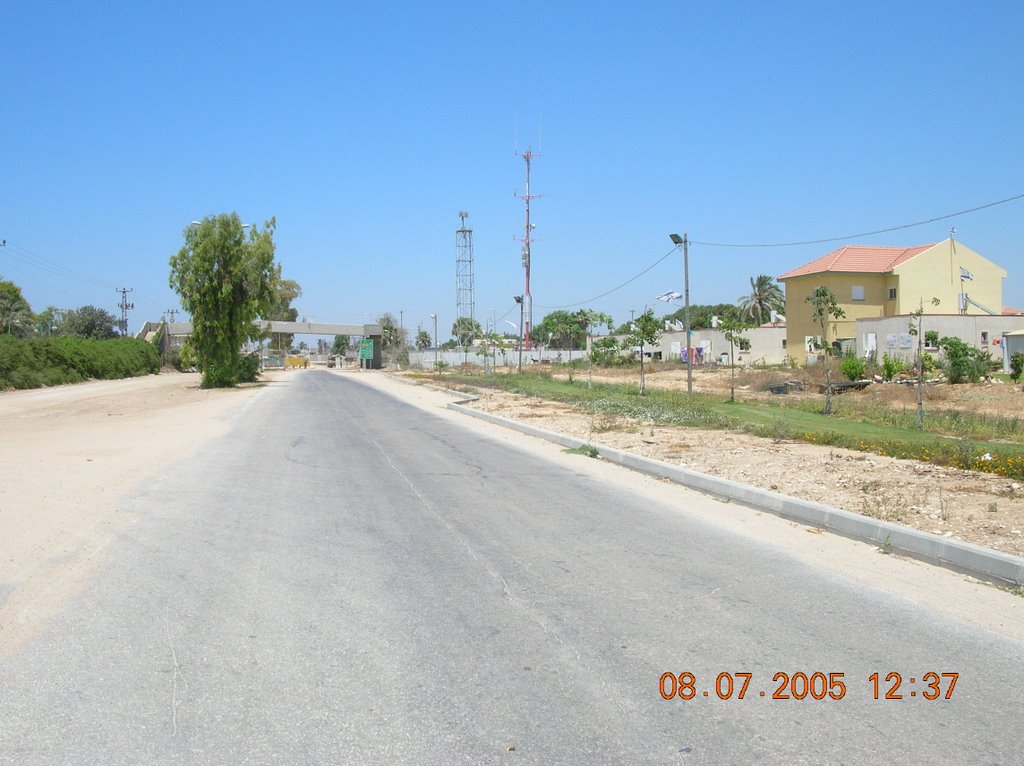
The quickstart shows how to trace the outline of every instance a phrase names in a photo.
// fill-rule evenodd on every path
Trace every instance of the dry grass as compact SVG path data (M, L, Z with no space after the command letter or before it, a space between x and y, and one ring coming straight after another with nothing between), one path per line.
M623 430L626 425L621 417L613 413L599 412L592 416L591 429L593 433L605 433L615 431Z

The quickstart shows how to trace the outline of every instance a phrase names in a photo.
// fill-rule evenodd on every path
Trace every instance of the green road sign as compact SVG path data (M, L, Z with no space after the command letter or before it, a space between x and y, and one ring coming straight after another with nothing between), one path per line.
M373 341L372 339L364 339L360 341L359 350L359 360L371 360L374 358Z

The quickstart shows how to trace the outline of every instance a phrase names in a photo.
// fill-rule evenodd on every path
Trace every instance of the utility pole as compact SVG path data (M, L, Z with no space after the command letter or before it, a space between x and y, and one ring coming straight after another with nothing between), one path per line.
M687 364L687 386L688 394L692 394L693 390L692 369L691 334L691 325L689 291L688 268L688 235L684 231L683 240L684 266L684 311L686 338Z
M522 238L522 263L524 268L525 286L523 295L522 312L524 325L521 326L523 341L527 350L531 348L532 314L532 296L530 286L532 229L536 227L530 221L530 206L531 200L538 197L530 193L530 182L531 164L533 157L537 156L528 149L521 155L526 163L526 182L525 193L517 196L525 201L525 219L524 234Z
M170 308L165 311L170 316L169 323L174 323L176 316L179 312L179 309Z
M684 269L684 317L686 337L687 383L688 393L692 394L692 363L691 340L691 328L689 294L688 265L688 236L685 231L682 237L677 234L670 234L670 239L677 247L682 246L684 259L683 263Z
M122 336L127 337L128 333L128 311L134 308L134 303L129 303L127 296L128 293L133 292L132 288L115 289L115 292L121 293L121 299L118 305L121 311L121 317L120 324L122 332Z
M522 374L522 364L523 342L524 335L523 331L524 313L525 308L524 301L524 296L513 296L516 303L520 305L521 315L520 313L519 333L518 356L518 368L517 373Z

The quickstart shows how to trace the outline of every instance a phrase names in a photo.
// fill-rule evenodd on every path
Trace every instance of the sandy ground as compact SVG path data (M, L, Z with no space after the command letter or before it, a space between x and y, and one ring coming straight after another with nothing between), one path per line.
M135 485L157 477L161 468L192 453L197 446L230 428L230 417L263 389L256 387L214 391L198 389L199 376L172 373L127 380L98 382L36 390L0 393L0 447L4 455L0 493L0 657L27 638L86 581L102 559L104 547L117 527L134 521L118 508L118 500Z
M138 484L158 477L162 468L192 453L203 442L225 432L263 387L203 392L196 376L171 374L124 381L93 383L35 391L0 394L0 442L5 456L0 493L0 657L33 635L58 608L82 588L101 562L114 530L135 520L119 509L119 499ZM377 373L333 372L379 387L408 402L494 438L542 455L552 462L622 486L731 531L757 539L860 582L897 593L920 604L978 626L1024 641L1024 599L930 565L879 554L875 548L840 538L737 505L706 501L691 491L599 461L564 453L560 447L447 410L451 395ZM275 386L299 374L324 374L312 371L279 373L266 379ZM650 450L649 436L631 435L637 448ZM691 454L705 446L690 433ZM492 400L494 408L519 406Z
M1007 552L1024 557L1024 489L1021 482L988 474L889 458L851 450L759 438L742 433L658 425L581 412L563 405L481 388L481 399L475 406L501 416L527 420L538 427L575 436L595 444L619 448L709 474ZM928 408L951 407L1024 416L1024 398L1019 387L999 383L974 386L945 386L929 391ZM902 386L878 386L858 396L881 397L898 405L914 406L914 392ZM728 376L724 371L717 375L702 372L695 377L696 391L729 396ZM648 376L648 386L686 390L686 370L673 370ZM740 377L739 399L770 398L770 394L755 391ZM636 370L624 374L595 376L596 381L623 382L623 375L635 382Z

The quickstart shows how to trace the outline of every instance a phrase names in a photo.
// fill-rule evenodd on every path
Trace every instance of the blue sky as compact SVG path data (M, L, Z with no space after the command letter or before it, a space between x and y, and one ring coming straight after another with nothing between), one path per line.
M455 230L464 209L474 230L477 319L519 320L512 297L523 290L520 250L524 164L514 151L532 147L535 236L532 283L536 323L552 307L584 305L622 319L647 305L669 312L654 296L682 288L682 257L675 253L623 289L589 303L672 251L669 233L686 231L697 242L781 242L832 237L911 223L1024 193L1024 71L1020 59L1024 6L1018 2L708 3L194 3L5 3L2 24L0 232L0 275L19 283L34 310L94 304L116 311L118 286L134 287L131 327L179 305L167 284L168 264L190 220L235 210L248 222L277 217L277 260L305 291L296 306L310 320L362 323L388 310L414 330L436 311L443 340L455 317ZM953 219L850 241L865 244L906 246L945 239L955 224L959 240L1009 270L1003 303L1024 307L1024 199ZM751 275L783 273L843 243L764 249L690 247L691 303L731 302L747 292Z

